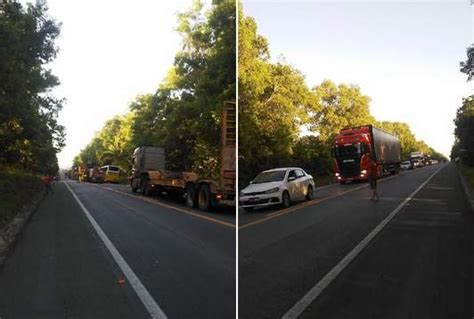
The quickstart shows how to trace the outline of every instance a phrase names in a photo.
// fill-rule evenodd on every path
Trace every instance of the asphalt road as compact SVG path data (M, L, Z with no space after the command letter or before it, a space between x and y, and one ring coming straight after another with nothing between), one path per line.
M11 255L0 272L0 318L151 318L153 313L155 317L182 318L235 318L235 214L228 210L205 213L189 209L177 202L148 198L131 193L128 188L118 185L79 183L75 181L66 182L84 207L83 210L63 181L54 185L55 194L47 196L23 233ZM87 216L84 209L88 212L96 225Z
M378 202L369 201L370 191L365 183L332 186L317 190L316 200L309 202L303 202L283 211L261 210L251 214L239 212L239 318L365 318L472 318L474 314L474 225L473 216L467 208L455 166L440 164L406 172L381 180L378 187L382 199Z

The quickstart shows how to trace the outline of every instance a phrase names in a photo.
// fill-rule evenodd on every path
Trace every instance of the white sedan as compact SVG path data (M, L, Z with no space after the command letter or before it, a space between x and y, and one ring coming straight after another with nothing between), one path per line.
M261 172L250 184L239 193L239 204L244 210L249 211L256 207L262 207L281 204L285 207L289 207L292 201L305 199L309 200L313 199L315 185L313 177L300 168L292 167L288 168L277 168Z

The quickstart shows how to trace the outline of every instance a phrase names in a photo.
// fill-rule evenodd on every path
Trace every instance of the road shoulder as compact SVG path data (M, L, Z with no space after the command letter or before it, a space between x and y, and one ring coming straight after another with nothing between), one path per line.
M466 178L459 167L460 166L456 166L459 177L460 178L464 193L467 202L469 207L470 207L471 212L474 212L474 190L470 187Z

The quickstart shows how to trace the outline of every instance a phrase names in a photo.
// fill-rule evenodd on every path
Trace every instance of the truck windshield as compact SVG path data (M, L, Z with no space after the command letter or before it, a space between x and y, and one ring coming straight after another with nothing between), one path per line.
M340 146L334 148L334 153L336 157L343 156L351 156L359 154L361 150L360 145L360 143L356 143L358 144L355 144Z
M286 174L286 170L280 170L282 171L277 171L263 172L257 175L257 176L253 181L254 185L256 183L266 183L270 182L283 181Z

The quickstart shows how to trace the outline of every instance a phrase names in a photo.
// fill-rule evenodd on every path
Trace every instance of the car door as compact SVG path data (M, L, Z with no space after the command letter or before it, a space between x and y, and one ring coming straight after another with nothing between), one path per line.
M306 177L306 175L302 170L298 169L296 170L296 174L297 180L296 178L297 184L296 182L297 195L300 199L305 197L307 188L308 186L308 180Z
M286 181L288 191L292 200L298 198L298 189L297 184L298 184L296 172L295 170L290 170L288 174L287 181L287 183Z

